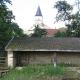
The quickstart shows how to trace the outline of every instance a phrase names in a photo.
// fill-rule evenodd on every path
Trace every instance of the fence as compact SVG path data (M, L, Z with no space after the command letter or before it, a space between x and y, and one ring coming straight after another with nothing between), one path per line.
M0 78L2 75L2 73L8 73L9 69L8 71L7 62L7 57L0 57Z

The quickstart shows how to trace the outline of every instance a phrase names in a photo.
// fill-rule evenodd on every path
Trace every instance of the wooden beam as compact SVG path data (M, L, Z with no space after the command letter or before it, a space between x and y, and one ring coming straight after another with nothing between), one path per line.
M56 51L55 53L54 51L54 67L56 67L57 63Z

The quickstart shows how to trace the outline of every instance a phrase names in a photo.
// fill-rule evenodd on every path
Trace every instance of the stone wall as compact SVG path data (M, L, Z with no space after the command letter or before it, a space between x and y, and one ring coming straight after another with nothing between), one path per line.
M18 58L17 62L18 60L20 64L23 65L28 65L28 64L32 65L35 64L33 65L38 64L53 64L53 59L54 55L53 57L54 54L53 53L43 52L18 52L18 56L20 56L16 58Z
M40 53L31 54L30 57L29 64L53 64L53 54L51 53L48 54L48 52L44 53L46 52L40 52L42 53L38 52Z
M41 52L43 51L39 52L38 51L36 52L17 52L18 56L19 57L15 57L18 58L17 60L17 64L19 60L20 65L22 65L22 66L30 64L30 65L43 64L54 64L54 52ZM70 64L80 64L80 53L66 53L62 52L64 53L57 53L57 63L61 63Z
M79 65L80 63L80 53L57 53L57 62L59 63L72 64Z

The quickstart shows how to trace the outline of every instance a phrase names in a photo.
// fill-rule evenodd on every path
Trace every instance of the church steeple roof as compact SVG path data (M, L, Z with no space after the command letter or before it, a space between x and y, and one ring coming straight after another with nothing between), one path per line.
M41 11L40 6L38 6L37 11L35 16L42 16L42 15Z

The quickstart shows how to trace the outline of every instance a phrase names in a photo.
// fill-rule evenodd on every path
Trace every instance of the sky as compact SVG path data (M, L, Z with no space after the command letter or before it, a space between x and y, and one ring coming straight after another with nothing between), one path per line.
M43 17L43 23L50 27L51 28L56 28L65 27L64 23L61 22L57 23L54 24L55 20L55 15L56 17L57 10L53 8L55 3L56 2L59 0L12 0L12 5L8 5L8 8L13 11L13 13L15 16L15 21L13 22L16 22L19 26L21 28L24 30L29 30L31 27L31 25L32 27L35 22L35 17L34 19L38 6L39 4L40 6ZM75 0L68 0L66 1L70 4L74 4Z

